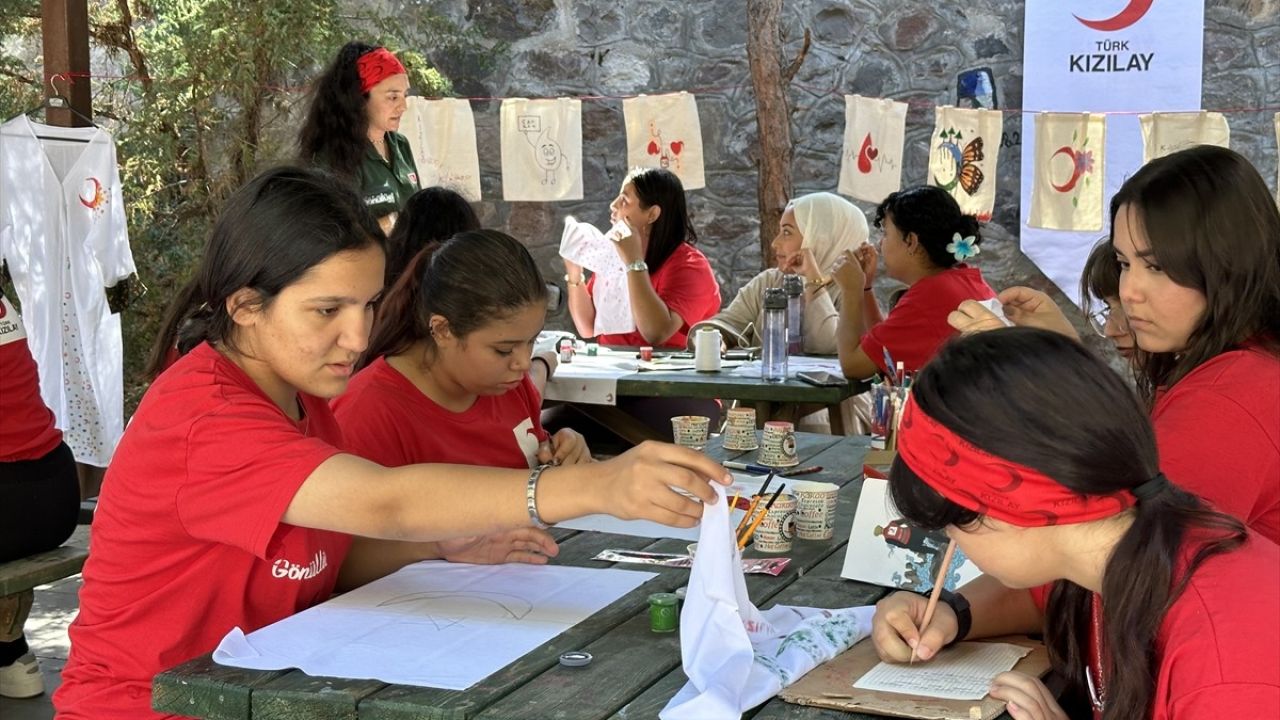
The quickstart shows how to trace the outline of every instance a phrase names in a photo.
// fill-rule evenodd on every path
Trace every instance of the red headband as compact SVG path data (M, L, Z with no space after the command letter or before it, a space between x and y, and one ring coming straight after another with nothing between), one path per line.
M404 67L392 53L383 47L379 47L357 58L356 66L361 82L361 93L368 93L375 85L389 77L406 72Z
M1082 496L1034 469L996 457L972 445L920 410L913 399L909 399L904 408L899 428L898 453L910 469L943 497L967 509L1022 527L1038 527L1086 522L1116 515L1132 506L1136 498L1129 492L1100 496Z

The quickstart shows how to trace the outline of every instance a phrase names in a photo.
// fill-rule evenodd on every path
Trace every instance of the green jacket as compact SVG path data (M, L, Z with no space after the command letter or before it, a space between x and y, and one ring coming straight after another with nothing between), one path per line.
M400 210L409 197L419 189L418 174L407 137L395 132L387 132L386 137L389 160L383 160L371 143L367 147L358 176L360 193L366 205L375 217L382 217Z

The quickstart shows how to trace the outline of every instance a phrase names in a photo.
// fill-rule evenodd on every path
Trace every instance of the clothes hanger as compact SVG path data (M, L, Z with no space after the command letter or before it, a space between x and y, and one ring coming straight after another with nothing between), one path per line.
M51 109L62 109L69 110L72 114L96 128L98 125L90 118L73 107L65 95L59 92L54 81L59 78L66 79L62 74L54 74L49 79L49 84L52 91L48 94L40 104L22 114L29 115L38 111L45 110L47 119L47 111ZM37 139L70 142L89 143L89 139L80 138L36 135Z

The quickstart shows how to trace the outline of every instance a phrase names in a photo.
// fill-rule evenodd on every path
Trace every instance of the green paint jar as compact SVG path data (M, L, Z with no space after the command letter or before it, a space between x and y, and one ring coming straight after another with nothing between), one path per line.
M668 633L677 630L678 620L677 596L673 593L654 593L649 596L649 614L651 631L659 633Z

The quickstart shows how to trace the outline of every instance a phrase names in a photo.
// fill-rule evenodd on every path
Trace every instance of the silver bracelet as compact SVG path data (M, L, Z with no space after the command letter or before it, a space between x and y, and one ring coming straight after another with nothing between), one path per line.
M553 465L547 464L541 464L531 472L526 485L526 499L528 515L534 526L540 529L546 529L550 526L542 520L537 510L536 497L537 484L543 472Z

